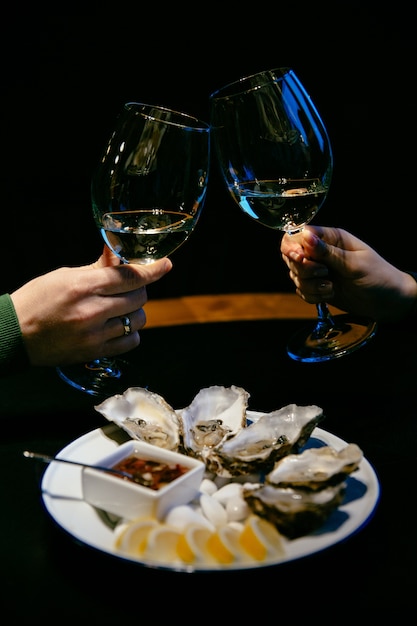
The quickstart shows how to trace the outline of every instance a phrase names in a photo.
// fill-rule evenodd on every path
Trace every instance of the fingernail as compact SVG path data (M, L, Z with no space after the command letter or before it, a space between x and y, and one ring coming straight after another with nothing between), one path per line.
M292 260L296 262L300 262L302 261L304 257L300 254L294 251L292 251L288 253L289 258Z
M318 244L320 241L319 237L312 232L308 230L306 230L304 236L309 245L314 246L318 245Z

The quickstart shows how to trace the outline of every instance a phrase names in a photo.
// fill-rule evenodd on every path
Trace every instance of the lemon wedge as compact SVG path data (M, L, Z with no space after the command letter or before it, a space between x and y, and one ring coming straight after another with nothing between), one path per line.
M148 536L151 530L159 525L156 519L147 518L134 521L129 524L125 528L116 539L116 548L131 555L140 556L144 553L147 543Z
M257 561L264 561L270 558L276 558L285 554L284 541L276 527L266 520L256 515L250 515L245 521L244 525L239 537L239 544L249 556Z
M165 524L158 524L149 531L145 548L142 555L147 559L165 563L170 563L174 564L179 562L177 547L178 541L181 535L181 530L175 527Z
M229 565L237 561L241 560L242 554L242 550L239 544L239 538L241 531L234 527L227 525L217 528L208 538L206 545L208 552L216 562L225 565Z
M188 525L180 536L178 541L177 548L178 555L181 560L187 564L202 563L209 563L214 561L207 547L207 543L213 532L209 527L196 523Z

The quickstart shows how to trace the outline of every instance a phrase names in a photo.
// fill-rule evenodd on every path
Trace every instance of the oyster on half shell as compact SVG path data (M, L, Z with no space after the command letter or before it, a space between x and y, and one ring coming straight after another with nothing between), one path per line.
M279 487L268 484L254 484L248 483L244 485L242 494L252 511L275 525L277 529L289 539L294 539L310 533L317 529L326 521L329 516L343 501L346 487L346 483L342 482L317 491L310 491L298 488L288 487Z
M164 398L156 393L140 387L130 387L122 394L117 394L106 399L94 408L107 419L115 423L127 432L131 437L169 450L178 451L180 440L180 430L178 416L175 410L166 402Z
M230 438L236 436L246 425L246 411L250 394L242 388L237 386L226 387L214 385L200 390L189 405L178 412L180 422L183 448L185 453L205 460L209 457L212 450Z
M350 444L338 451L329 446L317 448L308 448L298 454L290 454L277 461L272 470L265 477L265 482L256 484L245 483L242 495L252 511L274 524L278 530L291 539L310 533L320 527L334 510L343 502L346 486L346 478L358 468L363 456L361 449L355 444Z
M269 472L277 460L303 446L316 426L324 417L323 410L316 405L302 406L293 403L271 412L263 414L259 419L243 429L232 438L223 442L210 452L209 459L212 470L221 475L230 476L255 473L260 471L264 473Z
M309 448L298 454L291 454L284 457L277 462L271 472L265 476L265 482L279 487L299 487L310 490L316 490L342 482L347 476L357 469L363 457L362 451L358 445L351 443L339 451L329 446L325 446L318 448Z

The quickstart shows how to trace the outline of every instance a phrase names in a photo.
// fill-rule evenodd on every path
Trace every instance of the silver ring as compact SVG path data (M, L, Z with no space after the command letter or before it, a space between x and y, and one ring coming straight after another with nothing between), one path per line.
M121 316L120 319L123 325L124 335L125 336L130 335L132 331L131 322L129 316Z

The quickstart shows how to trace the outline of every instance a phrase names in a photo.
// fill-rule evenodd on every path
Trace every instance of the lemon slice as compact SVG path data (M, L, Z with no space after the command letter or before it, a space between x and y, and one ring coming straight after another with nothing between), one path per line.
M213 563L214 559L207 548L207 543L213 532L208 526L197 523L192 523L185 528L183 533L180 535L177 546L178 557L184 562L188 564L201 563Z
M248 554L257 561L264 561L270 558L276 558L285 554L284 541L281 534L270 522L255 515L250 515L245 521L244 525L239 538L239 543L244 550Z
M216 562L225 565L229 565L237 561L240 561L242 557L242 549L239 544L239 538L241 531L234 527L227 525L218 528L209 536L206 545L208 552Z
M147 559L169 564L180 563L177 550L177 545L182 531L175 527L165 524L158 524L149 531L145 548L143 552L143 557Z
M137 556L143 555L147 542L148 536L151 530L158 526L159 524L156 519L146 518L133 521L129 523L116 539L116 548L124 552Z

